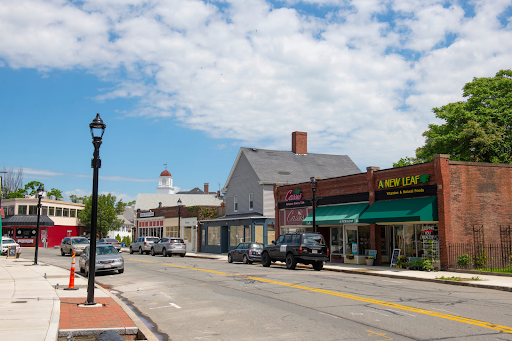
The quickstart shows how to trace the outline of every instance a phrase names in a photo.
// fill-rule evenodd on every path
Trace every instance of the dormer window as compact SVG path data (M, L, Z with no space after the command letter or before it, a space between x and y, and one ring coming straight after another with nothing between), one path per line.
M237 212L238 210L238 198L236 194L234 197L234 212Z

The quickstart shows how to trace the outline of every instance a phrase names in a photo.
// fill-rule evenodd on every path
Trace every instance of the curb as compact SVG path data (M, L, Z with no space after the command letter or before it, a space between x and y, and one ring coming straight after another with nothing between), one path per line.
M117 303L118 303L125 312L132 320L134 322L139 333L143 334L147 341L160 341L133 311L120 299L117 296L101 286L95 282L95 288L99 289L111 297ZM109 329L104 329L107 330ZM134 333L129 333L132 334Z
M53 300L53 305L50 319L50 323L48 329L45 339L45 341L53 341L57 340L59 335L60 313L60 298L56 296Z

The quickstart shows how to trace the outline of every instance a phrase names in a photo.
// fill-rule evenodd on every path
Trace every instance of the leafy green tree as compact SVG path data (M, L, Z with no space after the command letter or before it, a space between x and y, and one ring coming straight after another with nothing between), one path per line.
M5 197L7 198L5 199L18 198L24 198L26 193L25 190L20 188L15 192L8 193Z
M48 191L47 195L48 197L52 195L54 195L57 199L61 199L63 198L62 191L54 188L53 188L49 191Z
M37 188L38 190L39 186L43 186L44 188L44 184L40 182L36 181L31 181L24 186L26 194L31 195L33 195L37 193Z
M396 163L393 163L393 168L396 168L410 165L422 163L424 161L419 159L410 157L406 157L401 159Z
M116 205L117 214L122 214L124 211L124 209L126 205L127 204L123 203L122 198Z
M116 197L110 194L102 194L98 196L97 227L98 238L103 238L107 236L108 231L117 230L123 225L123 221L117 218L116 203ZM90 231L91 225L92 196L86 196L84 202L85 206L83 210L79 213L78 217L81 223L85 225Z
M451 160L462 161L501 163L512 163L512 70L501 70L493 77L474 78L472 82L466 84L463 88L463 97L467 100L448 104L433 110L437 118L443 119L445 123L440 125L430 124L428 130L423 133L426 138L426 144L416 150L416 159L423 162L431 161L434 154L449 154Z

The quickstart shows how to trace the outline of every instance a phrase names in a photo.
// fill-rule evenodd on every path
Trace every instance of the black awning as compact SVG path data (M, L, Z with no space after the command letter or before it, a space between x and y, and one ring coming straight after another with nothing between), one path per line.
M9 216L2 220L2 226L37 226L37 215L12 215L14 216ZM40 226L54 226L54 222L49 217L45 216L40 216Z

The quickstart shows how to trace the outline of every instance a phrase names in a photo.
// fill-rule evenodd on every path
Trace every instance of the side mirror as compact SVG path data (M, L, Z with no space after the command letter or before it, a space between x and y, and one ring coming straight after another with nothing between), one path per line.
M271 241L273 242L271 243L275 245L277 243L275 241Z

